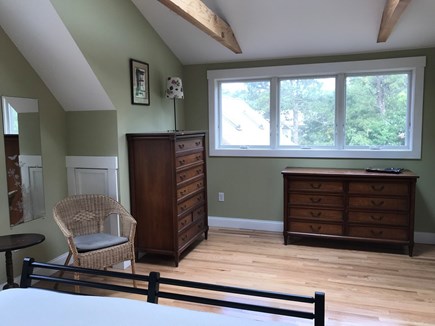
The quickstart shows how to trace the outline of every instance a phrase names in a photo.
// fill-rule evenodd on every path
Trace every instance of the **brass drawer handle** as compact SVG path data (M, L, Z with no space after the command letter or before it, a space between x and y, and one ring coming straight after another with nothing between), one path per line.
M185 144L180 144L177 146L181 149L183 149L185 146Z
M187 221L185 220L184 220L180 223L182 227L185 226Z
M310 183L311 188L314 189L320 189L322 184L318 183L320 184L316 184Z
M321 198L316 198L310 197L310 201L313 203L320 203L321 202Z
M187 205L186 204L180 207L181 212L182 211L186 210L187 209Z
M187 190L183 189L185 190L182 190L178 193L181 195L183 195L187 193Z
M323 212L318 212L316 213L312 211L310 211L310 215L313 217L320 217L322 213Z
M203 186L202 182L198 182L200 183L197 183L197 188L201 188Z
M200 146L201 145L201 141L196 141L195 144L196 146Z
M379 221L381 221L383 218L383 216L376 216L372 215L370 216L372 220Z
M184 242L187 240L188 236L187 235L183 235L181 239L183 243Z
M383 232L382 230L375 230L371 229L371 231L372 235L376 236L380 236L384 233Z
M310 228L312 232L320 232L321 228L321 226L314 227L313 225L310 225Z
M185 160L183 159L181 160L179 160L179 164L182 165L186 164L185 163Z
M196 158L196 160L201 160L202 156L201 155L197 155Z
M384 185L371 185L372 190L377 191L383 191L384 189Z
M376 202L375 200L371 200L372 205L376 207L380 207L384 205L384 201L382 201Z
M201 174L202 173L202 169L197 169L196 171L197 175Z
M185 180L187 176L185 175L187 174L181 174L183 175L179 175L179 179L181 180Z

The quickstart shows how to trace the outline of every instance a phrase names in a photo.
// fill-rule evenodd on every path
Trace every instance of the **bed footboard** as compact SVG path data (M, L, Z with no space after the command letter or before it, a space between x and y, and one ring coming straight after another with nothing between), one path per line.
M159 298L165 298L169 299L237 309L308 319L312 319L315 326L325 325L325 294L321 292L315 292L314 296L305 296L227 286L161 277L159 272L152 272L148 275L131 274L113 271L95 270L69 266L36 262L33 258L25 258L23 264L20 287L24 288L31 287L38 287L37 281L42 281L54 284L65 284L89 288L93 288L144 295L150 303L158 304ZM266 304L258 304L239 302L204 296L186 294L186 288L206 290L208 295L214 292L229 293L244 296L248 298L267 298L277 300L277 302L299 302L313 305L312 313L302 310L287 309L275 307ZM108 277L120 280L135 280L146 283L144 288L90 281L83 277L79 279L63 276L52 276L57 272L68 272L82 275ZM171 289L181 288L181 292L162 290L161 285L169 285ZM60 289L59 292L67 292Z

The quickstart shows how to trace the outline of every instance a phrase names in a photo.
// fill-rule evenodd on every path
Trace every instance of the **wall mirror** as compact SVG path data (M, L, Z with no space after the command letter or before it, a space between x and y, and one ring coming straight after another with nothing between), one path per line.
M41 149L40 121L39 117L38 102L36 99L12 97L8 97L2 96L2 105L3 127L6 167L9 207L10 225L13 226L45 216L45 204L43 182L43 175Z

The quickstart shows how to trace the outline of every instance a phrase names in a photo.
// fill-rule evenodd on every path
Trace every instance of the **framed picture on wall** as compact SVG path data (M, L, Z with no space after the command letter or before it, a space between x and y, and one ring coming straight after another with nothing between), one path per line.
M132 59L130 59L130 68L131 90L131 98L132 104L141 105L150 105L149 79L149 66L147 63Z

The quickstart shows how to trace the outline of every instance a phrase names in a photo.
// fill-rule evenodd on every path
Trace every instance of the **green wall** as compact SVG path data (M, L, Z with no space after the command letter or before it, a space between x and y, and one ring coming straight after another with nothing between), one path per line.
M43 261L47 261L65 252L65 247L58 244L64 243L64 239L52 218L51 209L56 202L65 196L67 192L65 163L66 137L66 115L62 108L35 72L1 28L0 29L0 95L8 96L33 98L38 99L40 116L45 200L47 216L42 218L10 228L9 217L4 150L4 143L0 140L0 235L16 233L42 233L47 237L43 243L33 247L20 250L13 253L15 271L15 275L19 275L23 257L28 255ZM0 284L6 280L4 254L0 260Z
M114 144L119 158L119 172L120 200L125 207L129 209L128 167L126 141L125 133L163 131L174 128L173 111L173 102L165 98L166 78L170 76L182 76L182 66L178 60L155 32L132 2L123 0L77 0L73 1L61 0L52 0L53 5L69 31L116 108L116 120L114 124L108 125L109 129L115 127L117 140L114 142L112 130L108 132L108 137L104 140L103 134L97 135L98 141L83 146L83 143L99 130L88 129L86 137L78 136L82 121L86 120L86 113L68 113L68 120L72 114L75 119L74 123L68 121L68 127L78 132L69 133L68 149L70 155L114 155ZM131 105L129 60L131 58L148 63L150 71L150 106ZM178 101L177 106L177 126L182 128L184 124L183 101ZM98 128L104 128L103 124L99 123ZM113 112L104 111L110 115Z
M427 56L427 63L425 74L423 137L422 160L374 160L352 159L314 159L268 158L214 157L209 158L208 167L209 215L214 216L282 221L283 213L283 185L281 172L286 166L303 167L327 167L364 168L370 166L398 166L410 169L420 176L417 186L415 230L421 232L428 232L435 233L435 203L433 196L435 181L435 174L432 169L435 165L435 130L434 126L435 116L435 48L418 50L394 52L326 57L303 58L201 65L192 65L184 67L186 121L186 129L208 130L208 107L207 70L284 65L319 63L416 56ZM225 202L218 202L218 192L225 192Z
M118 151L117 146L117 112L113 110L111 111L71 111L67 112L67 156L117 156Z

